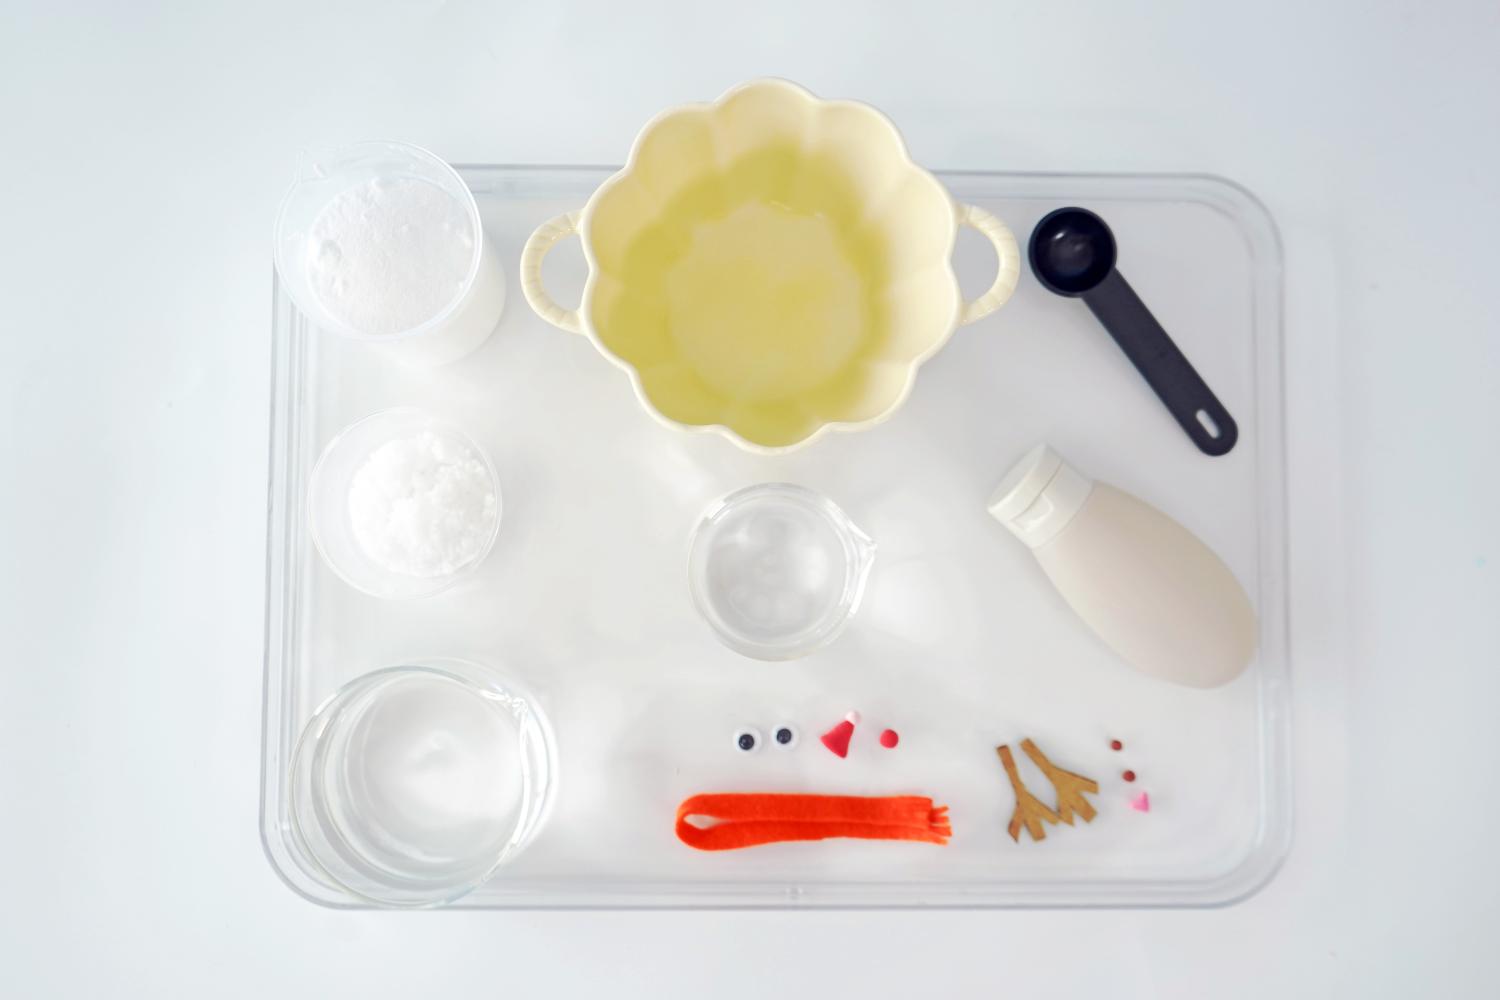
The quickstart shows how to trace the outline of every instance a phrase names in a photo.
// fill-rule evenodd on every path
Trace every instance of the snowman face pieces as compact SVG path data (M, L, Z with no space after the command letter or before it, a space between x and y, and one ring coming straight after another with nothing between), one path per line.
M763 734L760 729L748 726L735 730L732 737L732 745L737 752L747 754L756 753L766 746L786 750L796 749L800 741L798 728L792 723L779 723ZM820 742L832 753L842 759L847 757L856 727L860 721L859 713L851 711L841 720L820 736ZM893 729L884 729L879 736L879 744L889 750L897 745L898 737Z
M770 729L768 737L763 737L760 731L753 727L743 727L735 731L733 738L733 747L741 753L755 753L768 744L773 747L781 749L794 749L799 742L797 728L789 723L781 723Z
M709 792L691 795L679 805L675 819L675 834L684 845L699 851L727 851L787 841L822 841L839 838L916 842L940 846L947 843L952 834L946 807L927 797L909 793L881 796L824 794L803 790L783 793L756 791ZM733 754L755 754L765 747L789 750L800 745L798 728L792 723L779 723L767 730L745 725L734 731L731 744ZM860 715L852 711L818 738L825 748L842 759L848 755ZM899 741L894 730L883 729L874 741L889 750ZM800 774L806 769L792 766ZM871 740L865 739L862 753Z

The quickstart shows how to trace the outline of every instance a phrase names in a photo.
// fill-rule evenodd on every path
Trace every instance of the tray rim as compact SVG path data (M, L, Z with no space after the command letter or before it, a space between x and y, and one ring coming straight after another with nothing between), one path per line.
M1289 644L1290 593L1285 580L1289 558L1285 453L1284 251L1279 229L1265 204L1245 186L1219 174L1204 172L1112 172L933 170L949 190L969 182L1133 184L1144 188L1133 199L1200 203L1226 216L1246 240L1253 279L1251 302L1256 358L1252 382L1255 401L1257 520L1271 540L1257 547L1258 603L1266 620L1262 646L1275 654L1259 672L1256 697L1264 723L1259 730L1262 810L1252 846L1238 864L1209 879L1125 883L1008 880L1002 884L916 883L901 880L815 883L813 888L754 880L614 881L583 890L551 880L516 880L481 890L444 909L581 910L715 910L1203 909L1229 907L1254 895L1273 880L1291 851L1294 829L1291 759L1291 660ZM276 767L286 692L282 683L293 635L299 577L286 571L290 531L303 506L293 491L296 460L310 444L297 390L309 376L307 355L293 347L310 334L306 320L284 295L273 266L264 639L260 771L259 833L263 852L279 879L304 900L335 909L376 909L324 883L290 846L280 815L282 776ZM452 165L467 180L472 173L596 175L602 181L618 166L464 163ZM1011 193L1004 197L1057 199L1055 195ZM1274 579L1280 599L1267 600Z

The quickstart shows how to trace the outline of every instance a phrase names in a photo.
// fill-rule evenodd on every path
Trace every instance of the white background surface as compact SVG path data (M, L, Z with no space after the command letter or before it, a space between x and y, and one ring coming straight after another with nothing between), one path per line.
M1500 645L1497 524L1500 316L1493 289L1500 224L1500 9L1493 4L1101 4L925 3L880 15L805 2L748 4L325 4L0 6L0 303L0 750L0 845L7 902L0 910L0 994L19 997L588 996L1152 996L1481 996L1494 991L1500 890L1494 781ZM917 160L936 168L1214 170L1249 185L1280 221L1286 256L1298 840L1279 878L1248 903L1213 912L344 914L298 900L273 876L256 838L271 217L301 145L377 135L411 138L457 161L614 162L650 113L762 73L790 76L824 95L869 99L902 125Z

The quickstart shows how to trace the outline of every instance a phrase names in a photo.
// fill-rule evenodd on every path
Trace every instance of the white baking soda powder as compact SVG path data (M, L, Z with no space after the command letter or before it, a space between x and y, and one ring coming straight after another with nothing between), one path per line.
M390 573L422 578L449 576L480 557L492 537L499 515L499 502L487 465L473 449L453 438L430 431L422 431L388 441L373 451L349 481L348 508L352 535L367 557Z
M315 217L308 242L307 271L310 286L329 313L356 332L369 335L389 335L410 330L437 316L460 295L474 259L476 236L464 204L436 185L415 178L374 179L340 193Z

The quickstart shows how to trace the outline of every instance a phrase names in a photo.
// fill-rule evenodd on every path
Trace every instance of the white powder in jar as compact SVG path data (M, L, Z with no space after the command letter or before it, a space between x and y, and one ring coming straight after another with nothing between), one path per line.
M453 574L477 558L491 539L499 516L499 501L487 466L475 451L461 442L431 431L423 431L389 441L374 449L349 482L348 505L352 535L370 560L393 574L429 579Z
M307 272L310 286L328 312L356 332L369 335L389 335L413 329L440 313L460 295L474 258L476 237L464 204L437 185L415 178L374 179L337 195L320 212L312 224L308 245Z

